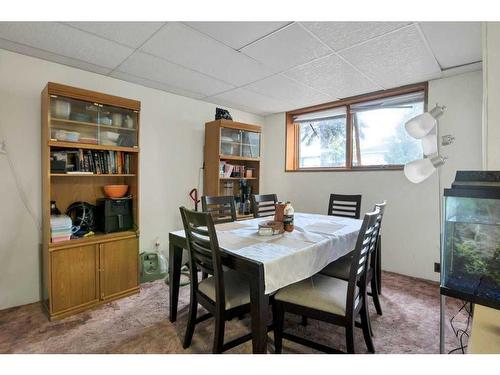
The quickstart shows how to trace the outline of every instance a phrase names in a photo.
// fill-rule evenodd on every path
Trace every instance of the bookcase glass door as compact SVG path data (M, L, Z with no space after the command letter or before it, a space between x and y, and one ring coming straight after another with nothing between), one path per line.
M260 158L260 133L251 131L228 128L221 127L220 144L220 154L226 156L234 156L252 158Z
M110 106L69 98L51 95L51 102L50 135L51 140L88 144L129 147L134 147L138 145L137 129L138 125L138 114L134 111L122 108Z

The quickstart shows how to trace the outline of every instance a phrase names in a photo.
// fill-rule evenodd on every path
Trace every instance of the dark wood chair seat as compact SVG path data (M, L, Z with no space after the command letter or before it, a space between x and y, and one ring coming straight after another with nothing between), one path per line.
M249 304L250 300L249 286L247 280L243 278L240 274L232 270L224 271L225 306L226 311L227 310L244 305ZM216 282L215 277L211 276L201 281L198 285L198 291L206 295L211 301L216 301Z
M275 331L275 353L281 353L283 338L323 351L335 353L339 350L284 331L284 314L287 312L345 327L347 352L354 353L354 326L361 326L368 351L374 353L375 349L372 340L370 320L366 304L367 273L369 266L369 256L376 242L377 231L381 218L378 210L365 215L358 237L351 261L348 281L320 274L286 287L278 291L274 297L273 308L273 315ZM362 322L356 321L358 316Z
M376 204L374 208L379 210L381 216L381 220L378 228L377 229L377 239L373 251L370 255L370 266L367 272L367 279L370 284L370 292L367 294L372 297L378 316L383 314L379 297L380 293L379 284L380 260L379 251L380 253L380 232L381 226L386 204L385 200L383 203ZM343 280L349 280L350 264L353 256L352 252L331 263L322 270L321 269L320 274Z
M182 207L180 209L186 235L189 258L190 280L190 302L187 326L183 346L185 348L190 347L196 324L211 317L215 317L215 330L213 346L213 353L220 353L251 339L251 333L226 343L224 341L225 322L243 314L250 312L250 303L249 284L245 279L234 271L224 271L222 266L221 255L213 219L210 213L192 211ZM197 312L198 304L202 305L209 313L198 317ZM198 282L198 271L211 276Z

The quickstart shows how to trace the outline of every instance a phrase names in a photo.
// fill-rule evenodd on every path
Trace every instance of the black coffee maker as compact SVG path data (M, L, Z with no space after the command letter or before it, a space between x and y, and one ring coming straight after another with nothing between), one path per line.
M252 192L252 187L248 184L248 180L240 180L239 184L240 190L240 200L239 213L242 214L246 215L251 213L251 209L250 196Z

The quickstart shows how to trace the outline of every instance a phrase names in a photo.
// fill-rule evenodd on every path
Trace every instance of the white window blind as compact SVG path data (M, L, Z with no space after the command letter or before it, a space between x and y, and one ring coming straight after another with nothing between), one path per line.
M336 108L314 112L298 115L293 117L294 124L295 123L309 122L316 121L325 120L339 117L346 116L347 111L346 107L338 107Z

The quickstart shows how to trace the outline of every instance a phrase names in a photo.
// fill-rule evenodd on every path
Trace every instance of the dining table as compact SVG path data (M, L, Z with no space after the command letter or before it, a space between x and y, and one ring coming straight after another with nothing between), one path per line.
M281 288L310 277L322 270L327 265L350 252L354 249L362 220L326 215L296 212L294 216L294 231L270 236L262 236L258 234L259 223L272 220L272 216L219 224L215 226L221 252L222 265L239 272L248 280L250 292L252 344L253 353L267 353L267 341L269 297ZM174 323L177 318L178 301L183 252L188 247L184 230L169 232L169 320Z

